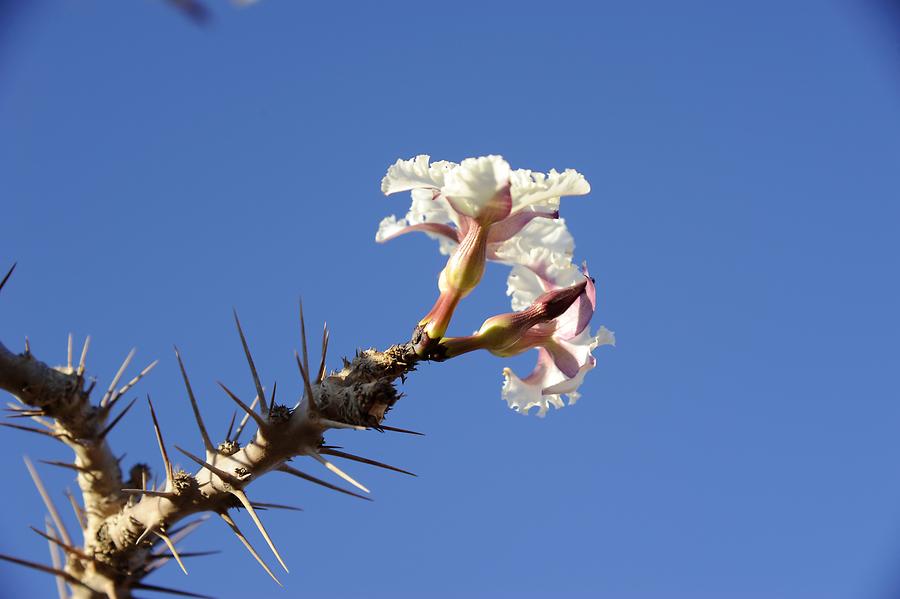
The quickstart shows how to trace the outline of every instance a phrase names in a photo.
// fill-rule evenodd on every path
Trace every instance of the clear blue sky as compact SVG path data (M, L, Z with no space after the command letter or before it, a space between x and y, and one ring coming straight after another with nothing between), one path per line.
M618 348L601 348L579 404L539 419L512 414L500 398L502 360L479 354L424 368L409 380L390 422L427 432L427 437L337 433L328 440L418 472L419 479L348 466L375 491L368 505L272 474L254 487L257 499L301 504L307 511L264 515L292 569L282 594L218 522L210 522L184 545L193 550L224 548L224 554L191 562L189 579L170 564L152 581L231 598L259 591L271 597L600 597L618 599L881 599L900 594L900 397L898 383L900 207L900 32L885 1L635 2L320 3L267 0L244 11L216 2L212 24L199 29L160 1L30 1L23 10L6 1L0 43L0 266L18 259L19 269L0 299L0 336L20 351L26 334L40 358L64 362L66 333L93 336L88 368L103 388L131 346L140 348L135 365L163 361L139 392L153 394L169 442L200 448L170 346L180 345L211 427L222 436L232 409L214 381L219 378L249 395L251 387L229 311L239 309L264 378L288 395L300 392L291 352L297 345L296 300L302 294L314 330L326 319L333 328L331 367L357 347L401 342L434 299L442 260L430 239L408 236L381 247L372 241L381 217L406 211L407 197L383 198L378 183L389 163L421 152L447 159L501 152L515 168L578 168L594 186L591 196L564 200L563 212L599 285L598 323L617 332ZM43 522L43 511L20 457L64 459L64 449L13 431L1 431L3 485L0 551L47 561L46 543L26 529ZM505 269L495 265L453 326L466 333L488 315L506 310ZM111 437L118 451L160 467L145 406L140 404ZM5 596L52 596L47 577L0 563ZM41 469L60 503L71 475Z

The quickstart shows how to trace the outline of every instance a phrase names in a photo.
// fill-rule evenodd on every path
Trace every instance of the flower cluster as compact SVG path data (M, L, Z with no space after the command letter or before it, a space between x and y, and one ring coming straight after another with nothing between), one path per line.
M578 397L577 390L586 372L597 364L590 352L599 345L615 343L612 334L602 327L596 336L590 334L589 323L595 309L595 288L585 266L583 272L571 263L575 243L559 215L560 197L587 194L591 188L582 175L572 169L544 174L527 170L513 170L501 156L470 157L458 164L445 161L433 162L424 154L410 160L399 160L388 169L381 188L386 195L409 190L412 195L412 205L404 220L391 216L381 222L375 240L381 243L408 232L421 231L438 240L440 252L450 256L439 278L440 296L419 324L421 335L417 349L424 356L451 357L480 348L501 356L514 356L535 347L540 355L535 370L525 378L518 378L509 368L504 369L503 397L513 409L525 414L535 406L542 417L550 406L563 407L561 395L566 395L571 405ZM457 305L481 280L487 260L512 265L507 292L512 298L513 313L490 317L474 335L454 338L444 336Z

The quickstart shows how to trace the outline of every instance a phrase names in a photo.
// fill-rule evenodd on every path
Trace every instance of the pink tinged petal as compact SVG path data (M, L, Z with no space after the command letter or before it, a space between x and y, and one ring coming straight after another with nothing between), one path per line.
M385 195L420 188L440 189L443 185L446 173L457 166L453 163L442 161L430 163L430 157L423 154L409 160L399 160L389 167L385 176L382 180L381 189Z
M577 398L577 390L582 384L587 373L596 366L596 360L593 356L589 356L589 360L576 371L575 375L560 382L543 389L542 393L546 395L554 395L565 394L570 397L570 406Z
M508 240L518 233L535 218L544 218L555 219L559 217L559 211L544 212L533 210L528 210L515 213L500 221L492 225L488 239L488 243L501 243Z
M512 409L524 414L534 407L538 408L537 416L544 417L550 405L561 409L564 405L562 398L564 394L568 399L568 405L573 405L580 396L577 391L583 382L586 374L596 366L596 360L590 353L598 345L615 345L614 333L602 326L595 337L586 332L581 335L577 344L565 342L560 344L566 346L566 352L576 357L580 364L573 376L566 376L557 366L552 355L544 347L538 348L538 362L533 372L523 379L518 378L509 368L504 369L505 380L502 392L503 397Z
M584 292L572 306L561 316L556 321L556 331L555 336L562 339L571 339L582 333L590 323L596 308L596 292L594 280L590 277L585 264L584 273L586 284Z
M512 207L509 178L510 168L508 164L502 157L493 155L476 158L467 158L456 168L448 172L441 192L457 212L478 220L485 224L497 221L509 215Z
M455 243L459 243L458 231L449 225L434 223L424 223L413 225L403 226L397 221L395 217L387 217L395 219L393 223L384 218L376 236L376 242L383 243L402 235L410 232L419 231L428 233L445 238Z
M544 347L550 354L556 367L567 377L571 378L577 375L582 364L578 359L570 347L566 347L559 343L552 342L548 342Z

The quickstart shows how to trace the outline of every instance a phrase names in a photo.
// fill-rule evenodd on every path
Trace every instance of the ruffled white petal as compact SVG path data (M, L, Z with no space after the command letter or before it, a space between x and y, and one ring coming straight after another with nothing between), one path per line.
M556 209L559 205L559 198L563 196L585 195L590 192L590 186L583 175L572 169L567 169L561 173L553 169L547 174L521 169L512 172L510 179L514 212L531 205Z
M508 279L507 295L512 296L512 306L515 311L525 309L541 294L554 287L565 287L577 283L581 277L580 271L571 263L575 242L566 228L564 219L535 219L524 228L521 233L492 249L492 260L514 265Z
M543 282L534 272L523 266L514 265L507 280L507 295L511 296L512 309L517 312L528 308L536 298L548 290Z
M462 161L459 166L447 172L442 190L442 194L450 199L452 206L460 213L475 218L490 204L497 194L509 184L510 170L509 164L500 156L490 155L477 158L468 158Z
M387 217L381 221L376 236L376 242L382 243L400 234L407 232L407 228L415 225L432 224L452 226L459 230L459 217L450 207L446 199L434 195L430 189L413 189L411 193L412 197L412 203L409 211L403 220L393 216ZM459 243L452 239L446 236L428 231L421 231L439 242L439 250L441 254L451 255Z
M423 154L409 160L399 160L389 167L385 176L382 180L381 189L385 195L420 188L440 189L444 184L446 173L456 167L455 163L441 161L430 163L430 156Z
M399 234L404 229L409 226L409 224L406 219L398 220L394 214L390 216L386 217L380 222L375 238L376 242L381 243Z
M596 366L596 360L591 353L599 345L615 345L614 333L602 326L597 334L592 336L586 331L576 339L561 343L578 358L580 366L574 377L568 377L555 366L549 352L542 348L538 349L539 355L537 364L533 372L523 380L507 367L503 372L505 378L502 390L502 397L512 409L522 414L527 414L535 407L539 417L545 416L550 406L558 408L564 407L563 395L568 399L568 405L573 405L581 395L577 392L587 373Z
M540 218L531 221L516 235L492 248L492 252L496 260L510 264L521 264L539 271L537 267L543 264L547 266L565 267L571 264L574 248L574 239L566 227L565 219L560 218L556 219Z
M565 405L559 395L545 396L542 392L545 378L552 375L553 366L552 361L546 351L539 349L538 362L533 372L524 379L519 378L510 368L503 369L504 381L502 389L502 396L510 408L523 415L528 415L533 408L537 408L536 414L540 417L544 417L550 405L560 409Z
M604 326L601 326L597 333L596 338L596 347L607 345L614 346L616 345L615 333L611 331Z
M580 395L577 391L583 382L586 374L596 366L596 360L593 356L589 356L588 360L581 366L575 376L571 378L566 378L559 382L543 389L543 393L548 396L565 394L569 399L569 405L573 405Z

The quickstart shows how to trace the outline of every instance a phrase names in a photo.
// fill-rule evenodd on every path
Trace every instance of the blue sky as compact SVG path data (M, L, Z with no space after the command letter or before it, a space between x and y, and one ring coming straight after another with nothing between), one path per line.
M418 479L347 467L374 490L375 503L365 504L272 474L254 487L258 499L303 505L305 513L268 513L266 519L292 570L282 594L218 522L209 522L184 547L225 551L190 564L189 579L169 565L152 581L220 596L403 597L533 597L842 599L895 597L900 591L900 415L898 398L900 123L899 31L885 2L637 2L323 3L266 1L243 11L218 2L211 25L199 29L160 2L36 1L19 11L8 1L0 51L0 264L20 263L0 302L1 339L19 350L27 334L37 355L50 363L64 362L66 333L93 336L88 368L103 388L131 346L140 348L135 365L163 360L139 392L153 395L169 443L199 447L170 346L180 345L210 427L222 435L232 411L216 379L249 394L251 387L229 311L238 308L263 375L287 395L300 392L291 353L298 343L296 300L302 293L312 329L327 319L332 329L332 367L357 348L401 342L434 299L441 258L431 240L409 236L380 247L372 241L380 218L407 210L406 197L382 197L378 182L392 161L422 153L449 160L500 152L517 168L578 168L594 186L590 196L563 200L563 213L598 283L600 323L617 332L618 347L601 349L580 403L537 420L510 413L500 398L502 360L479 353L419 369L390 422L427 432L426 438L339 432L328 440L419 473ZM26 529L43 522L43 511L19 455L62 460L65 449L12 431L0 431L4 442L0 551L47 561L46 543ZM507 310L504 267L495 264L454 322L455 332L468 332L489 315ZM139 404L111 436L117 450L160 468L145 407ZM51 596L50 578L0 563L7 596ZM73 477L44 467L42 474L60 502ZM513 361L525 373L533 356Z

